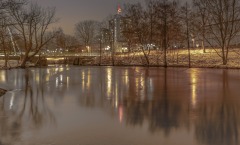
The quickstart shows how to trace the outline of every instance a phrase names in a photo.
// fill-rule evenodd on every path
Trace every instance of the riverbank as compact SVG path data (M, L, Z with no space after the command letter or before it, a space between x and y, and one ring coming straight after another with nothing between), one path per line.
M240 69L240 49L231 49L229 52L228 60L228 64L223 66L222 59L218 54L220 53L220 50L206 49L206 51L204 54L202 49L192 49L191 52L190 67L193 68L210 68L231 69ZM146 60L146 59L142 53L135 53L128 55L120 55L114 58L114 64L117 66L157 66L164 66L164 62L163 61L164 55L162 51L158 51L154 50L156 51L151 51L149 55L148 54L149 65ZM167 51L167 66L170 67L189 67L188 55L188 51L184 49L177 50L175 49L171 49ZM105 57L107 56L103 57L102 56L101 65L112 65L112 58L111 56ZM94 65L98 65L100 61L98 57L98 59L95 59Z
M71 61L63 60L55 62L47 62L53 64L74 64L76 58L78 60L76 65L85 66L122 66L135 66L164 67L163 57L164 58L162 51L153 50L148 54L148 58L149 64L141 51L130 53L126 53L119 55L115 55L113 60L111 54L103 53L101 57L98 56L94 57L90 55L91 59L83 59L77 56L73 56ZM232 69L240 69L240 49L237 48L229 50L228 63L227 65L222 65L222 58L219 56L220 50L206 49L206 51L204 54L202 49L191 49L191 61L190 68L209 68ZM184 49L169 49L167 52L167 67L189 67L188 56L188 51ZM17 60L10 60L8 67L12 68L16 68L19 64ZM0 59L0 66L4 66L4 61ZM28 64L29 66L33 66L33 64ZM4 69L6 68L1 67Z
M4 95L7 91L3 89L0 88L0 97Z

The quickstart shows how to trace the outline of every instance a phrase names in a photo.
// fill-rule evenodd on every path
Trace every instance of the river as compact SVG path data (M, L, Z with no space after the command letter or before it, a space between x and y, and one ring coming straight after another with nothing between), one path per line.
M240 118L240 70L170 68L149 67L98 67L50 66L46 68L39 68L0 70L0 87L9 90L6 94L0 98L0 145L158 145L236 145L240 144L239 140Z

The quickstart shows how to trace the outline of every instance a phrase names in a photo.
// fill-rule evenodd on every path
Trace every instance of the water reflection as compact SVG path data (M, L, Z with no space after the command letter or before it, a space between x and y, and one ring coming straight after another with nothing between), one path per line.
M113 81L112 77L113 77L112 73L112 69L111 68L107 68L106 74L107 78L106 77L107 87L107 98L110 99L112 95L111 92L113 92L112 89L113 83L112 85Z
M0 144L13 144L20 141L20 137L22 129L22 123L28 122L34 126L31 127L36 127L40 128L45 121L49 119L54 122L54 116L48 108L45 101L44 92L43 94L41 79L39 79L39 76L42 76L41 72L38 74L28 70L26 70L23 74L21 70L19 73L22 75L19 80L14 80L10 79L8 75L4 75L4 80L9 80L13 83L16 88L26 88L21 92L19 91L22 89L16 89L11 91L1 98L0 103L0 110L1 114L0 119L0 133L1 137ZM24 98L19 98L19 94L24 93ZM13 76L19 76L18 72L13 72ZM10 71L5 71L6 74L10 73ZM4 81L0 83L6 83ZM25 120L27 116L28 120ZM34 85L34 90L32 89Z
M196 106L197 98L196 99L197 95L196 97L197 93L196 90L197 92L197 72L196 71L192 71L191 73L191 77L192 89L191 87L192 92L192 96L191 100L193 108L197 107Z
M1 71L1 80L0 85L8 84L11 91L1 98L0 103L0 136L1 140L0 144L13 144L21 140L24 132L30 128L34 130L44 130L43 128L49 125L54 126L69 126L68 122L62 118L70 118L69 114L78 114L84 110L75 107L101 110L113 118L108 121L105 125L106 133L109 128L106 124L113 122L115 117L118 123L125 126L124 133L128 136L135 137L128 129L146 128L149 135L145 135L144 139L149 141L154 134L160 135L161 140L168 140L168 138L179 138L184 130L187 137L185 140L192 140L191 145L198 145L202 144L209 145L215 144L222 145L238 145L239 139L240 108L238 90L240 86L239 79L239 72L228 70L213 70L164 68L152 68L130 67L126 68L118 67L64 67L56 68L20 70ZM98 114L92 113L84 116L80 116L81 119L92 115L96 120L93 124L104 124L99 118ZM79 126L82 122L76 122L75 127ZM71 107L74 112L67 112ZM144 144L139 141L138 144ZM102 134L101 130L98 134Z
M222 81L221 86L223 88L219 88L218 100L209 102L206 101L202 102L198 110L199 120L196 121L196 137L198 141L208 145L214 144L223 145L232 144L230 145L235 145L239 144L239 127L240 119L239 117L240 113L239 106L238 97L236 94L236 90L232 89L229 88L229 84L233 85L234 84L235 85L231 87L239 87L239 84L236 84L235 80L228 81L231 79L228 79L235 76L228 75L228 71L223 69L221 77Z

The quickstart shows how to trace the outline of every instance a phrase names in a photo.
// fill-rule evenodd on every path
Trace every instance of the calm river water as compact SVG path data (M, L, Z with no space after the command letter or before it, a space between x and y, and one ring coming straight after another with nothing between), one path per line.
M40 68L0 70L0 86L10 91L0 98L0 145L240 145L240 70L191 69L181 68L170 68L166 69L162 68L126 67L83 67L54 66L46 68Z

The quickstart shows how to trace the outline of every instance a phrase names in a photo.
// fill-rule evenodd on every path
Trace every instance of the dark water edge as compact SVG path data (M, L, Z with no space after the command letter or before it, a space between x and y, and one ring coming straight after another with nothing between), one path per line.
M4 89L0 88L0 97L4 95L7 91Z

